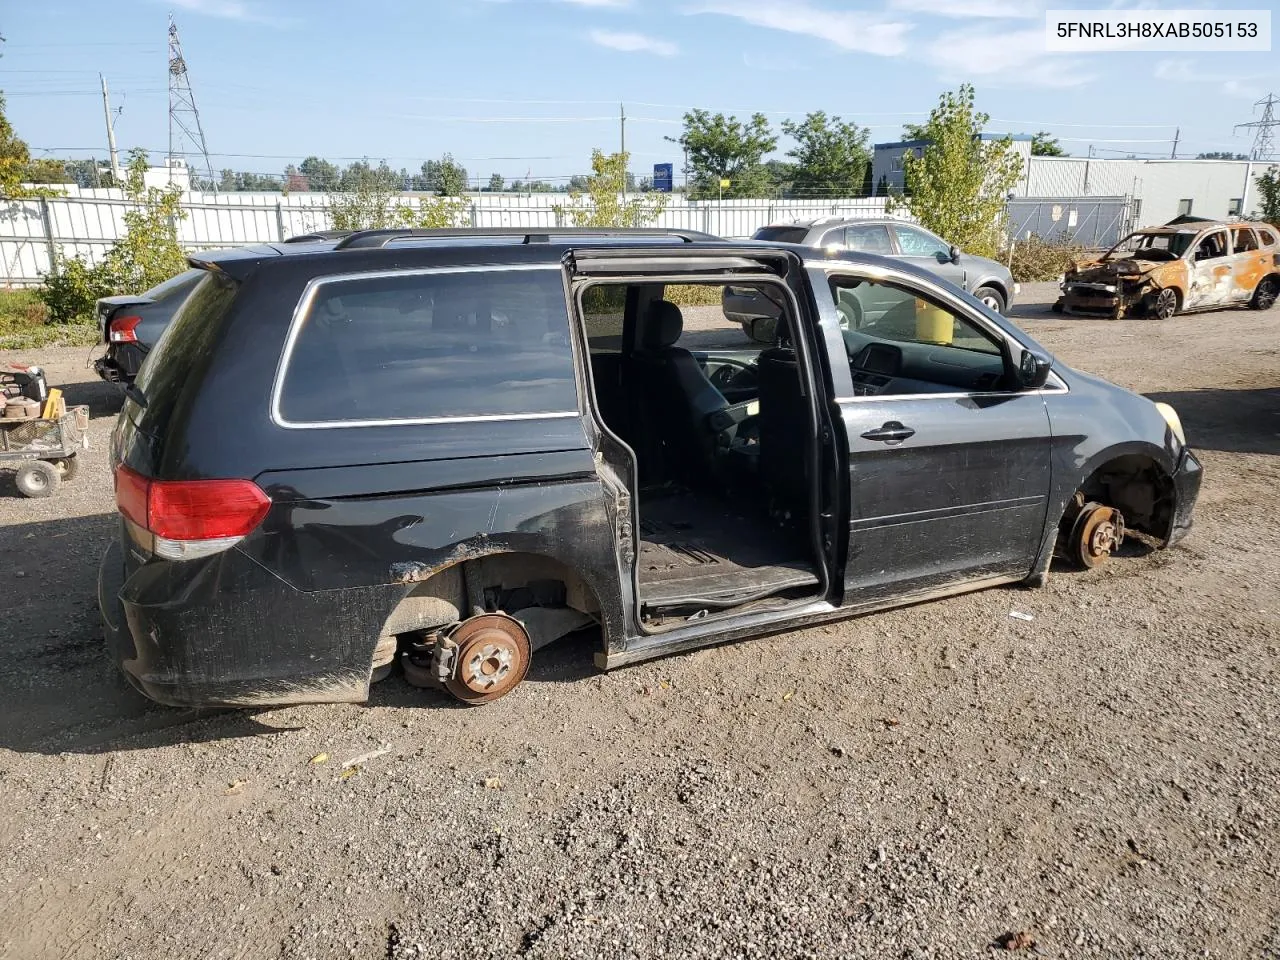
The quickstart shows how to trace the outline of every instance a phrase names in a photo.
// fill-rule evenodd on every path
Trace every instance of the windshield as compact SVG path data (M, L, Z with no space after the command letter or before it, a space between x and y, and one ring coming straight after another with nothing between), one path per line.
M1147 260L1173 260L1183 255L1191 245L1196 234L1189 232L1167 233L1150 233L1136 232L1128 236L1108 252L1105 259L1129 258Z

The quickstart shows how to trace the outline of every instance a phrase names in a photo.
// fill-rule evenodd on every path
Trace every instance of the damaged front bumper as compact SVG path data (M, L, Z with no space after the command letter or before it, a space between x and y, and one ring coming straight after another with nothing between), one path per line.
M1172 477L1175 491L1175 500L1174 513L1166 546L1173 546L1183 539L1190 531L1193 525L1193 512L1201 486L1204 468L1188 447L1183 449Z
M1067 280L1062 287L1062 295L1059 302L1064 313L1077 315L1121 319L1127 316L1143 312L1147 309L1148 292L1146 284L1118 280L1114 282L1092 282Z

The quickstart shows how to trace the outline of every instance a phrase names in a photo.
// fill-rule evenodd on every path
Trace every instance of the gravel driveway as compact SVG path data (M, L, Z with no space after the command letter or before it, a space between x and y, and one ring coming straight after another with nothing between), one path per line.
M38 356L71 400L92 405L92 444L79 477L51 501L18 499L10 473L0 473L0 542L5 616L0 624L0 956L18 958L443 957L982 957L1006 934L1026 933L1040 955L1056 957L1280 957L1280 531L1280 309L1113 323L1051 316L1048 284L1025 289L1019 321L1066 362L1175 404L1206 467L1195 532L1175 551L1148 553L1138 547L1091 574L1056 570L1045 590L998 589L598 674L586 646L560 644L539 653L529 681L513 695L479 711L389 678L367 704L201 713L154 707L130 691L106 660L96 622L95 569L115 525L106 444L119 398L84 367L85 350L49 350Z

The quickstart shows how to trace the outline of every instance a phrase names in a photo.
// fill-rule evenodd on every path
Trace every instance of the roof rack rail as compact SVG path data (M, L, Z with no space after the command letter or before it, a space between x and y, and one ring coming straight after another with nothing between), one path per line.
M352 230L321 230L286 238L280 242L287 243L315 242L320 241L340 240L352 234Z
M498 227L494 228L393 228L358 231L345 236L336 246L334 250L380 248L395 240L424 238L519 237L524 244L547 243L554 237L630 237L634 236L671 237L687 243L719 240L716 236L698 231L657 228L616 228L568 227L535 228L519 227Z

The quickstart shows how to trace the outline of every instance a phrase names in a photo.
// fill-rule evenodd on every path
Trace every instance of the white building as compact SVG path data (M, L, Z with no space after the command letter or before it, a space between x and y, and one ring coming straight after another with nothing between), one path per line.
M184 192L190 190L190 172L185 159L178 157L169 157L164 165L148 167L144 175L144 183L146 187L167 188L172 184L180 187Z
M1262 162L1218 160L1115 159L1031 156L1031 135L1010 135L1015 150L1024 160L1023 174L1012 193L1019 198L1057 200L1103 197L1129 199L1131 222L1136 225L1163 223L1184 214L1215 218L1258 215L1260 205L1255 179L1271 165ZM890 189L900 191L903 187L903 158L908 152L920 156L929 141L917 140L874 145L873 181L879 193L882 177ZM1003 134L982 134L983 139L1000 139Z

